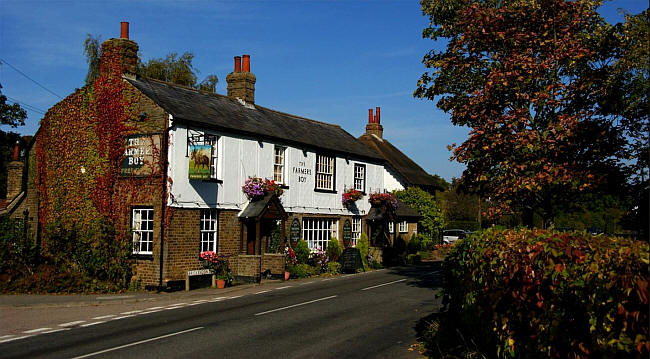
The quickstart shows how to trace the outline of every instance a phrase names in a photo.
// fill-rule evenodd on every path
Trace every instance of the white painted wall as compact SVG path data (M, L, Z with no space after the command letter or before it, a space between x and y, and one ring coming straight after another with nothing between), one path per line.
M402 181L398 175L391 169L387 167L384 167L383 172L383 176L384 186L387 191L402 190L405 188Z
M202 208L243 209L248 201L240 188L248 177L273 178L274 144L250 138L239 137L210 130L204 132L219 136L218 148L219 154L218 174L223 183L188 180L189 159L186 155L187 147L187 127L175 123L170 131L169 169L168 174L171 179L169 205L173 207L186 208ZM280 198L286 212L345 215L354 214L366 214L369 210L368 193L384 191L384 166L352 158L336 158L335 185L336 193L322 193L315 191L315 169L316 153L285 145L285 184L289 187ZM366 164L366 197L356 202L358 210L352 212L342 206L341 199L344 188L353 186L354 163ZM307 169L309 174L300 174L295 169ZM192 128L193 132L202 130L197 128Z

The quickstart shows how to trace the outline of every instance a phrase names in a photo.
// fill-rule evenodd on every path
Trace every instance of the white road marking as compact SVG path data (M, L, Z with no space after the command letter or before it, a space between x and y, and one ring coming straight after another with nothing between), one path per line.
M242 295L238 295L240 296L233 296L226 299L234 299L239 298L244 296Z
M263 291L262 291L254 293L255 294L260 294L270 292L270 290L265 290Z
M202 300L194 300L195 303L204 303L209 301L204 299Z
M79 359L93 356L113 351L125 348L134 346L145 343L162 339L169 337L186 333L198 330L204 327L197 327L190 329L186 330L169 334L156 337L144 340L111 348L100 351L95 352L72 358L73 359Z
M51 328L37 328L39 329L34 329L26 331L23 331L23 333L27 334L31 334L45 331L53 329Z
M87 327L100 324L105 323L105 321L96 321L98 322L93 322L80 325L80 327Z
M257 313L254 315L257 316L262 315L270 313L288 309L313 303L330 299L337 297L337 295L332 295L334 296L330 296L306 302L296 304L271 310L263 312Z
M111 318L111 320L116 320L132 317L136 316L134 315L126 315L122 316Z
M4 336L0 336L0 340L5 339L6 339L16 336L14 335L2 335Z
M285 286L281 287L275 288L275 290L280 290L292 287L293 286Z
M301 283L298 285L305 285L310 284L315 282L312 281L308 282Z
M402 279L390 282L377 285L361 289L363 291L367 290L384 286L400 282L406 281L407 279L405 278L403 279Z
M115 317L115 315L111 315L113 314L109 315L100 316L96 317L90 319L96 320L99 320Z
M58 332L63 331L71 330L71 328L58 328L60 329L56 329L42 332L38 334L45 334Z
M136 297L133 295L125 295L123 296L112 296L98 297L95 299L100 300L111 300L124 299Z
M77 325L83 323L85 323L86 322L82 320L80 321L76 321L60 324L58 325L61 327L69 327Z
M147 311L155 310L159 310L165 308L163 307L158 306L156 307L148 308Z
M143 315L153 313L160 312L164 309L158 309L156 310L151 310L140 313L139 314L139 315Z
M0 343L4 343L17 340L27 338L32 336L30 335L27 335L23 336L16 337L0 340Z
M139 313L143 311L144 310L135 310L126 312L119 313L122 315L127 315Z

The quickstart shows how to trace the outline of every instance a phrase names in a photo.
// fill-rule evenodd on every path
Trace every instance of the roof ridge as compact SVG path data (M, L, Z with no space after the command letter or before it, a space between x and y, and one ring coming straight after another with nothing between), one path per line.
M199 89L184 85L174 83L157 79L152 78L145 76L137 75L135 79L146 79L144 80L155 82L166 85L196 92L206 95L212 95L218 97L222 97L234 100L229 97L225 95L214 92Z

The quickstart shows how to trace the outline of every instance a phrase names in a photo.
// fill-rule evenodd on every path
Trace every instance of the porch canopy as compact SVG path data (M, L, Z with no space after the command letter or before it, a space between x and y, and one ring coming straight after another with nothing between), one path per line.
M263 250L270 239L270 222L281 220L282 233L284 233L285 223L288 216L276 194L270 193L259 200L249 202L245 208L240 212L238 216L242 222L242 241L241 252L250 255L261 255ZM283 243L285 238L282 238Z

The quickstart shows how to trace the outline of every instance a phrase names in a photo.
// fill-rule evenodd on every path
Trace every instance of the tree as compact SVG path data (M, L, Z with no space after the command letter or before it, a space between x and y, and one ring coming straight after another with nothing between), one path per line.
M593 49L594 36L604 24L603 20L595 11L601 1L583 0L534 0L466 1L422 0L423 13L430 17L430 25L422 34L431 40L448 39L445 51L430 51L423 60L426 67L433 70L422 75L414 96L437 101L437 106L451 115L452 124L471 127L469 138L460 145L451 145L452 159L467 165L462 177L463 184L470 190L490 199L487 214L493 217L523 212L526 224L532 224L532 214L537 211L545 224L553 218L558 206L571 200L572 195L595 187L612 178L619 178L616 159L623 137L618 128L612 128L607 119L594 113L599 87L598 79L592 75L602 55Z
M440 232L443 228L444 222L442 214L433 196L429 193L417 187L409 187L403 190L395 191L393 193L397 199L414 209L421 215L421 219L418 222L418 233L426 236L432 239L437 239Z
M27 114L25 110L21 108L19 104L8 104L6 96L2 94L1 89L0 92L0 125L8 125L13 128L24 125ZM0 83L0 90L2 86Z
M99 75L100 64L101 44L101 36L94 36L88 33L84 43L84 54L86 58L86 62L88 63L88 70L85 81L87 86L93 83Z
M194 58L194 54L190 52L185 52L179 56L176 52L171 52L164 58L153 58L143 63L139 58L137 71L139 75L163 81L198 89L204 91L215 92L218 81L218 77L212 74L207 76L201 82L197 83L198 79L197 75L198 71L193 66L192 62ZM86 84L91 84L98 77L101 53L100 37L88 34L84 44L84 53L89 66L86 78Z

